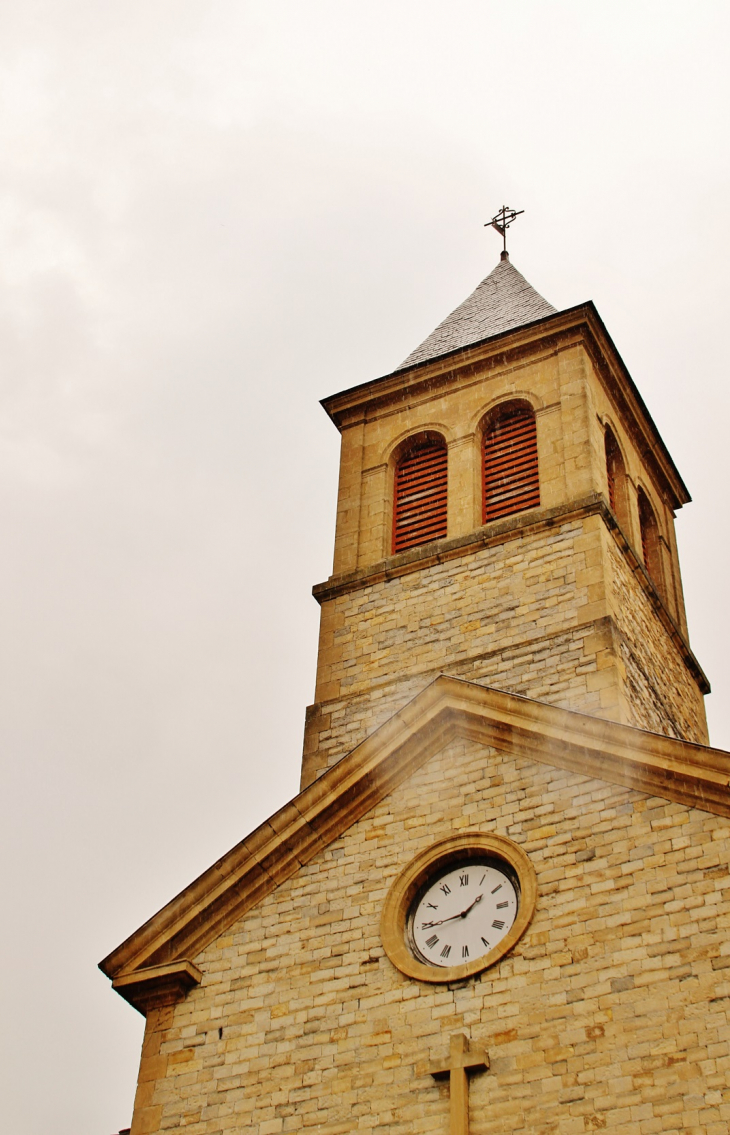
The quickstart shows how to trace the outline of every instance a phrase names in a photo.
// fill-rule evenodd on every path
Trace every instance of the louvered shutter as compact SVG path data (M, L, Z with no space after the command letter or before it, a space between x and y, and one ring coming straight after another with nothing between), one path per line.
M649 533L647 524L644 519L640 523L640 530L643 562L647 573L651 574L650 567Z
M665 595L660 546L660 534L655 514L644 491L640 488L638 492L638 506L642 554L645 569L662 596Z
M443 442L427 441L418 445L402 458L396 469L393 536L393 552L397 553L433 540L445 537L447 533L447 449Z
M615 480L613 462L609 459L607 466L607 472L609 496L609 501L611 509L615 515L616 511Z
M484 523L537 506L540 502L536 429L534 414L528 407L514 406L502 412L485 432L483 454Z
M638 491L638 501L639 523L643 562L647 573L654 577L655 558L653 554L657 531L655 518L651 507L641 487Z
M617 451L617 445L613 436L610 430L606 429L605 436L605 448L607 477L609 496L609 501L611 509L615 514L617 513L616 502L616 469L619 458Z

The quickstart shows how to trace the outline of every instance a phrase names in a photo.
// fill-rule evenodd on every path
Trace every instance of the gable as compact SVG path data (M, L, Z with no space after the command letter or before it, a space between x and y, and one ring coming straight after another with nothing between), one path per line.
M465 1029L491 1054L490 1076L471 1080L470 1103L474 1131L550 1131L557 1099L565 1120L607 1115L610 1130L624 1130L623 1088L607 1099L606 1084L624 1075L657 1073L650 1089L668 1096L706 1091L706 1054L722 1043L728 1023L724 921L729 893L730 824L726 818L455 735L314 857L193 958L203 980L159 1025L160 1052L148 1101L165 1115L153 1130L182 1128L206 1116L228 1119L232 1130L282 1131L314 1126L339 1135L357 1129L407 1131L448 1129L449 1099L429 1074L430 1062L442 1058L450 1032ZM384 956L379 923L385 897L404 863L447 833L477 829L503 832L521 845L537 870L538 904L531 926L510 954L475 980L435 986L405 978ZM575 1096L573 1068L591 1069Z
M176 1000L202 979L193 960L242 916L319 855L355 823L383 801L430 759L459 737L514 756L730 817L730 754L644 732L442 675L366 740L229 852L99 964L117 990L141 1011Z

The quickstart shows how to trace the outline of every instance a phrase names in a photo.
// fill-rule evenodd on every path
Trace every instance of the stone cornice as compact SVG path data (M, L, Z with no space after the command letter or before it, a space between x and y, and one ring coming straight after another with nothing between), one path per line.
M600 516L610 531L617 545L675 645L702 693L707 695L711 688L708 680L679 627L673 618L603 496L599 494L591 494L585 498L550 509L535 510L486 525L466 536L430 543L353 572L334 577L313 587L312 593L320 604L372 585L390 580L490 547L547 530L561 524L595 515Z
M168 964L143 967L130 973L123 973L113 979L111 987L136 1008L145 1014L152 1009L164 1007L175 1003L183 997L190 989L199 984L202 978L202 973L196 965L186 958Z
M592 301L584 303L439 357L392 373L325 398L321 403L339 430L388 409L388 404L426 394L431 396L440 388L490 368L510 366L526 358L556 351L579 343L585 346L598 374L645 461L672 507L677 509L692 499L628 370Z
M233 923L307 863L454 738L463 736L499 750L730 818L730 753L658 735L442 675L356 748L294 798L182 892L99 964L116 989L142 1012L181 996L200 980L200 972L191 960Z

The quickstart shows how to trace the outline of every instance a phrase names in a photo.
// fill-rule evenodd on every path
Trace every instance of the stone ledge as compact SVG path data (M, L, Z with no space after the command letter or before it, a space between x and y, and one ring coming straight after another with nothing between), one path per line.
M372 565L343 575L333 576L328 580L313 587L312 593L319 603L375 583L397 578L415 571L454 559L463 554L489 547L573 520L599 512L598 504L604 500L596 493L576 501L550 509L533 509L504 520L492 522L464 536L432 542L387 558Z
M199 984L202 978L202 971L192 962L184 958L172 963L145 967L130 973L123 973L115 977L111 987L139 1011L145 1014L150 1010L171 1005L180 1000L190 989Z

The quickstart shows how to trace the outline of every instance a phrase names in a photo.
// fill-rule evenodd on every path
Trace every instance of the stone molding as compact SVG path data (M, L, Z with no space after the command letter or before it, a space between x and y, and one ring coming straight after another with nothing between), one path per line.
M152 1009L157 1009L173 1004L182 998L190 989L199 984L202 978L202 971L193 963L186 959L164 965L148 966L114 978L111 986L131 1004L146 1014Z
M495 749L730 818L730 753L648 732L442 675L358 746L266 821L156 914L99 964L114 986L141 1013L181 995L200 980L200 972L191 961L233 923L307 863L454 738L465 737Z

